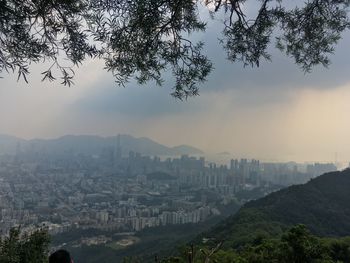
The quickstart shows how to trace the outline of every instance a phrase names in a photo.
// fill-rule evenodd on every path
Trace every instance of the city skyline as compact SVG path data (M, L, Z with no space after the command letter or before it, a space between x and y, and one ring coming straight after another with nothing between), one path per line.
M76 154L96 154L98 157L106 147L118 152L117 155L121 157L129 156L130 153L135 153L147 156L159 157L164 160L170 157L173 158L185 155L197 157L205 157L207 164L215 163L228 166L233 159L242 159L253 160L258 159L263 162L269 163L287 163L304 164L304 165L316 163L324 164L333 163L339 169L349 168L349 162L340 160L338 152L334 152L333 159L323 161L315 160L304 160L298 161L290 159L284 160L278 159L258 158L254 156L239 155L231 152L226 151L213 153L203 151L199 148L193 145L185 144L174 145L162 144L153 139L146 137L139 137L128 134L117 134L109 136L102 136L94 134L78 134L74 135L70 134L52 138L31 138L27 139L9 135L0 134L0 140L2 141L0 145L0 157L2 154L9 155L15 155L22 153L30 154L34 149L39 154L46 152L59 153L63 154L64 152L71 151ZM93 140L91 148L88 141ZM84 149L79 149L84 144Z

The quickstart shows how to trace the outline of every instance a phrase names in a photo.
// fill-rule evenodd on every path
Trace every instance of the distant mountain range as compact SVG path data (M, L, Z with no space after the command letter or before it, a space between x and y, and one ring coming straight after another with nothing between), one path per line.
M276 237L282 234L283 231L296 224L304 224L315 234L319 236L330 236L341 237L350 235L350 168L341 172L334 172L328 173L314 179L303 185L292 186L273 193L265 197L258 200L249 202L242 207L239 212L219 224L210 231L202 236L214 238L214 240L225 240L225 244L230 247L236 247L264 237Z
M77 154L81 153L86 154L101 154L102 151L107 148L116 148L118 143L118 136L106 137L87 135L68 135L55 139L38 139L28 140L6 135L0 135L0 154L14 154L18 151L25 152L38 152L52 154L61 154L70 153ZM186 154L192 155L203 154L201 150L191 146L183 145L172 147L165 146L145 137L138 138L128 135L119 135L120 146L123 154L127 154L131 151L137 152L146 155L157 155L161 156L167 155L171 156Z

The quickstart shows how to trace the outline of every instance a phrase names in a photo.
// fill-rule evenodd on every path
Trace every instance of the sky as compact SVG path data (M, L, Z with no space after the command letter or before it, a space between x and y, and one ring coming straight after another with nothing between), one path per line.
M207 54L214 64L215 68L206 82L200 88L200 96L190 98L186 101L179 101L170 96L173 84L170 77L162 88L151 84L140 86L133 82L128 83L124 89L116 85L112 76L103 70L103 61L89 60L76 71L75 86L65 87L57 83L41 82L40 72L44 70L44 65L32 65L28 84L22 81L17 82L16 76L3 74L0 80L0 134L8 134L28 139L35 138L53 138L69 134L92 134L106 136L115 135L119 133L128 134L138 137L148 137L163 144L171 146L186 144L197 147L210 154L229 152L232 157L256 158L267 161L328 162L340 161L348 163L350 159L350 63L348 47L350 33L345 33L336 48L335 54L331 57L332 63L329 68L316 67L311 74L304 74L293 61L276 50L272 51L272 62L263 62L259 68L244 68L241 64L228 62L224 51L217 40L218 34L222 29L217 21L209 23L205 34L196 36L204 41Z

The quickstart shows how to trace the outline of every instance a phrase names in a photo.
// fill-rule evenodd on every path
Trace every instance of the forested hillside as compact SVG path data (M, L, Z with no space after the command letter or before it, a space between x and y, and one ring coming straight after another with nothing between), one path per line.
M238 213L222 222L210 231L202 236L213 238L216 240L226 240L225 244L228 246L237 246L253 240L257 238L278 236L290 226L298 224L304 224L314 234L320 236L333 236L338 237L350 235L350 168L341 172L334 172L325 174L303 185L293 186L273 193L261 199L249 202L241 208Z

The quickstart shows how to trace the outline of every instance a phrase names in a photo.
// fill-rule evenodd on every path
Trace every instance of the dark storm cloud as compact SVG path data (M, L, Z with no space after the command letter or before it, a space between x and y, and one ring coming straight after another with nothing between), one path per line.
M96 111L102 113L110 114L117 113L130 116L143 118L149 116L156 117L175 113L179 114L192 111L199 111L203 108L198 102L194 100L190 103L177 100L170 96L171 89L166 86L162 87L157 87L150 84L146 86L139 86L133 83L129 83L126 88L119 87L114 84L113 80L110 79L99 84L99 87L91 91L75 103L72 107L77 107L80 112L92 112L96 115Z
M289 58L271 46L272 62L263 62L259 68L243 67L241 63L232 63L227 61L225 52L217 39L221 37L222 24L218 20L209 22L207 32L203 34L199 33L192 38L205 41L205 51L214 64L214 68L207 81L200 86L200 97L191 98L187 101L181 102L171 97L173 81L169 74L165 76L166 81L163 87L157 87L151 83L141 87L134 83L128 83L125 88L116 87L112 77L108 75L104 80L98 83L98 87L85 95L75 105L80 111L110 113L118 113L143 118L149 116L162 116L172 114L190 113L197 112L210 108L210 100L202 99L209 94L233 91L236 95L232 97L232 103L244 107L254 107L274 103L281 103L289 98L290 92L304 88L321 89L331 89L345 84L349 81L348 74L350 69L349 54L347 44L350 40L350 34L346 33L336 49L335 55L331 55L332 64L328 69L320 66L314 68L312 72L306 74Z
M350 54L348 50L348 44L350 41L350 32L343 33L343 38L335 48L335 54L330 56L332 63L328 69L321 66L315 67L311 73L306 74L294 63L293 59L288 57L273 47L274 43L271 43L272 62L263 62L259 68L243 67L241 63L232 63L227 61L225 52L218 42L218 38L223 37L219 34L222 29L220 22L216 21L209 28L203 40L205 41L208 55L214 63L215 69L210 76L208 82L203 86L203 90L234 89L252 88L260 90L263 89L274 89L310 87L319 89L332 88L345 84L348 80L348 73L350 69Z

